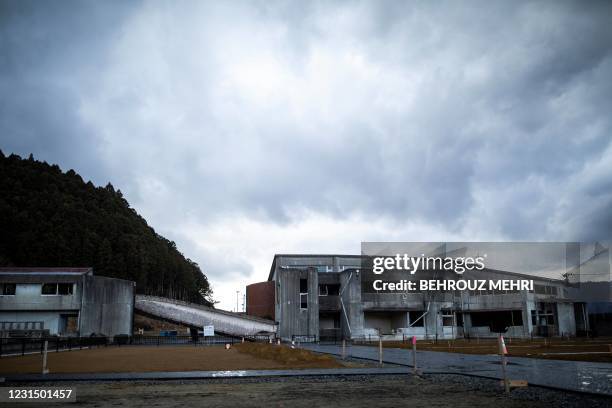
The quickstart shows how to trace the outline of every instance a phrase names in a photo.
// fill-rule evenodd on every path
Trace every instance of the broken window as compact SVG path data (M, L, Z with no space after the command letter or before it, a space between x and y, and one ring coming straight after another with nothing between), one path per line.
M321 284L323 285L319 285L319 295L322 296L335 296L339 295L339 291L340 285L334 284Z
M14 283L6 283L4 284L0 284L1 293L0 294L3 295L15 295L16 291L16 284Z
M463 314L461 313L457 313L456 316L457 321L457 325L458 327L462 327L464 326L463 319Z
M499 328L504 327L506 328L514 326L522 326L522 311L518 310L505 310L501 311L492 311L470 312L472 327L490 327L492 331L498 331L492 328Z
M300 308L303 309L307 309L308 307L308 280L306 279L300 279Z
M555 320L554 303L539 302L538 304L537 319L537 325L543 326L546 325L555 325Z
M308 294L306 293L301 293L300 296L300 308L303 309L307 309L308 305Z
M441 313L442 317L442 325L445 326L454 326L454 316L453 312L447 309L442 309Z
M42 292L41 290L42 295L56 295L57 293L57 283L46 283L42 285Z
M300 293L307 293L308 291L308 283L307 279L300 279Z
M408 312L409 316L409 326L412 327L424 327L424 312L420 311L410 311Z
M73 289L74 283L43 283L41 291L42 295L73 295Z
M75 286L71 283L61 283L59 284L58 285L58 294L61 295L72 295L73 293L73 286Z

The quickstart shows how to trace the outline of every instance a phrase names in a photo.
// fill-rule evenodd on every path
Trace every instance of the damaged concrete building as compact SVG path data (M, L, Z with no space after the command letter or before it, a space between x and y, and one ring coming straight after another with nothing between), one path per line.
M77 336L131 334L133 325L134 293L135 282L100 276L94 276L92 268L52 268L34 267L30 268L2 267L0 271L0 337L22 337L48 335Z
M401 340L408 336L439 339L491 337L502 331L512 337L553 336L573 336L587 325L583 304L573 302L567 295L565 281L487 269L464 274L463 279L511 280L520 279L533 279L533 290L513 290L437 291L408 291L388 293L371 290L372 274L363 268L362 257L358 255L275 255L267 282L247 286L247 313L256 314L264 310L278 323L278 334L284 341L302 337L316 340L365 339ZM457 278L439 272L438 279L450 279ZM264 288L269 297L262 296ZM270 315L269 310L274 310L274 317Z

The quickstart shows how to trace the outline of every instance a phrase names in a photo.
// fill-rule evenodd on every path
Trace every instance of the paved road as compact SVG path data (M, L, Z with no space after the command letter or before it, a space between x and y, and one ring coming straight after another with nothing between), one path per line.
M509 378L527 380L530 384L546 386L564 389L582 391L612 396L612 364L538 359L515 357L509 357L507 366ZM424 372L442 372L472 374L501 379L502 375L500 360L498 355L471 355L454 353L423 351L417 351L417 367ZM384 362L412 366L412 352L408 350L395 348L384 348L383 357ZM352 346L347 348L347 354L354 357L378 360L378 348L366 346ZM303 347L315 351L339 355L341 354L341 346L329 345L304 344Z

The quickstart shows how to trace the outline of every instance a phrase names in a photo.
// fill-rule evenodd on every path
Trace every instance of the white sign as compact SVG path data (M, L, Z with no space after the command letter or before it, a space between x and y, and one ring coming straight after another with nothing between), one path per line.
M205 337L208 336L214 336L214 325L203 326L203 334Z

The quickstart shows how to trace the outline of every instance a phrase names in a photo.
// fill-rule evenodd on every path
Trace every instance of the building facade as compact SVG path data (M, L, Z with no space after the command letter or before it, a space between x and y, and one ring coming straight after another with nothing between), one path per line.
M267 299L274 307L279 336L285 341L305 336L319 340L346 338L354 339L381 337L385 340L399 340L413 335L419 338L495 337L500 330L513 337L550 336L575 336L578 326L583 325L584 305L574 302L568 297L564 281L487 269L465 273L461 279L512 280L533 279L533 290L492 290L419 292L411 291L387 293L371 291L371 274L363 273L361 256L339 255L275 255L267 282L274 282L274 296ZM437 279L457 278L440 272Z
M125 280L95 276L91 268L0 268L0 336L62 335L67 336L87 336L94 334L112 336L118 334L132 334L134 303L134 282Z

